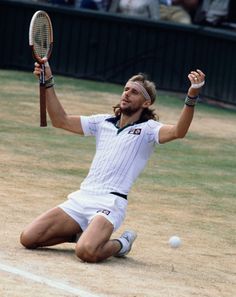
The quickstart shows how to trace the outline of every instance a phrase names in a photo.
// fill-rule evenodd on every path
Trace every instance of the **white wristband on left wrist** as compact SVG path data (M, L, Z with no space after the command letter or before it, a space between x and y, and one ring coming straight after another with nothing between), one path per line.
M197 89L202 87L205 83L205 81L200 82L202 83L195 83L191 84L191 88Z

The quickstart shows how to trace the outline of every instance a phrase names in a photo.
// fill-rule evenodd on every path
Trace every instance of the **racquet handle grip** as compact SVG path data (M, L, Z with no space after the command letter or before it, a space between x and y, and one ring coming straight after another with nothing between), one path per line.
M45 86L40 84L40 127L46 127L47 125L46 107L46 101Z

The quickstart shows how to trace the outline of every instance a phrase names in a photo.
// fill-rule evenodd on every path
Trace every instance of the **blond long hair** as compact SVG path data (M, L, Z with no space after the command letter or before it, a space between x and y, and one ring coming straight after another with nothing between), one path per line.
M157 94L155 83L147 79L147 76L144 74L140 73L138 74L133 76L127 81L137 82L141 83L148 93L151 99L151 105L155 102ZM154 109L149 108L145 108L142 113L140 119L142 121L146 121L150 119L156 120L156 122L159 118ZM120 104L116 104L118 105L113 106L113 109L115 116L119 116L121 115Z

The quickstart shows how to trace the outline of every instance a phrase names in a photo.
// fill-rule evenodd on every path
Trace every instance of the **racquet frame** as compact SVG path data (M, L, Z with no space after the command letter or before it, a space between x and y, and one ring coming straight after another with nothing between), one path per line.
M53 42L53 35L52 24L50 18L46 12L41 10L37 11L36 11L31 20L29 32L29 44L32 50L32 53L34 58L41 66L42 71L41 71L39 79L39 84L40 106L40 127L46 127L47 125L46 104L46 98L45 77L45 62L44 57L48 61L50 57L52 52ZM34 45L33 34L36 20L40 14L46 17L50 29L46 32L49 34L49 40L51 41L48 48L47 47L47 51L46 56L42 57L38 54Z

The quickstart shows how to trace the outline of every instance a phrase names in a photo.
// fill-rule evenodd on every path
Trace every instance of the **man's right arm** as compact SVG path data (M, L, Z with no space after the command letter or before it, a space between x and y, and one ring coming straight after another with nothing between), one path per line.
M82 128L80 116L75 116L67 115L57 96L53 86L49 88L46 88L46 102L47 110L51 120L53 126L55 127L64 129L71 132L76 133L83 135L83 130ZM45 80L49 79L52 75L51 71L50 66L46 66L45 69ZM38 77L39 77L41 70L41 66L37 63L35 63L34 74Z

